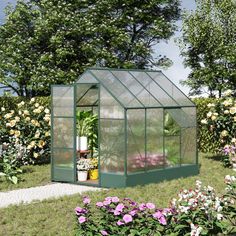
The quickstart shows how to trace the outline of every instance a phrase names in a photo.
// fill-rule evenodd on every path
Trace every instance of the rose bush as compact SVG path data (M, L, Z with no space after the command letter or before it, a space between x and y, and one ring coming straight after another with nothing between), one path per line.
M0 163L2 163L10 156L14 162L17 167L24 165L45 162L49 161L50 147L50 127L51 123L50 114L50 110L36 101L34 97L28 102L22 101L17 104L17 108L14 110L9 110L4 107L1 107L0 116L0 135L1 143L3 143L5 148L0 159ZM4 172L3 166L0 171Z
M205 118L201 120L201 124L205 125L211 132L212 136L212 142L219 142L220 140L220 148L219 152L225 151L224 150L224 149L230 145L236 146L236 99L232 96L232 92L231 90L227 90L224 94L223 98L218 100L214 103L209 103L208 106L209 109L207 114ZM230 163L228 155L226 159L224 159L225 165L229 165ZM226 154L225 152L223 153Z
M236 232L236 210L235 206L236 194L236 178L233 176L225 176L225 182L227 185L225 195L218 196L213 188L209 186L203 187L201 181L196 181L196 189L182 190L177 199L172 200L169 208L159 208L152 203L138 203L128 198L120 200L117 196L107 197L102 201L96 203L96 210L91 208L91 200L87 197L83 197L83 206L74 208L78 224L77 235L140 235L145 236L150 235L167 235L175 236L184 235L188 236L209 235L216 235L219 233L226 235L234 235Z

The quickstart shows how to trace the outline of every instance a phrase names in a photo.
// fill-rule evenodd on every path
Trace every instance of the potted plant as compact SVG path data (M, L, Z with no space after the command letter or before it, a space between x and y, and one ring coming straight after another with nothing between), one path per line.
M77 111L76 115L77 123L76 127L77 129L77 150L79 150L83 151L88 150L88 138L89 140L89 148L91 148L91 146L95 146L96 148L97 138L97 115L92 113L92 111Z
M98 158L96 157L88 159L90 160L90 166L89 175L89 179L94 180L98 179L99 174L98 169Z
M77 161L77 175L78 181L86 181L88 176L88 171L90 168L90 164L89 159L81 158Z

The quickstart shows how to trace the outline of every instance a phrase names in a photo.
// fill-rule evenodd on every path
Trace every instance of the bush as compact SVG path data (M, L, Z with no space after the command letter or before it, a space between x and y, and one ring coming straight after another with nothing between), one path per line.
M214 103L217 102L218 99L214 98L196 98L192 101L196 104L197 108L197 114L198 134L198 150L205 153L211 152L210 153L218 154L221 146L219 139L216 139L210 130L204 125L201 122L206 116L209 110L208 106L206 106L210 103Z
M12 169L8 173L15 173L18 167L22 165L44 163L49 161L50 147L50 111L48 108L49 98L34 98L29 101L24 100L20 100L20 98L11 98L12 102L9 98L1 98L0 103L6 105L1 107L0 116L0 131L1 143L4 143L5 149L0 160L0 170L6 174L6 162L9 168L11 162ZM17 104L13 103L17 101Z
M235 216L236 215L235 202L236 178L233 176L226 176L225 181L227 185L226 194L221 196L217 196L214 189L209 186L202 188L200 180L196 182L196 189L192 190L183 190L179 195L178 199L173 199L170 208L166 208L162 209L157 207L152 203L138 203L128 198L121 200L117 197L106 197L103 201L95 203L97 210L91 210L90 200L87 196L83 198L83 206L74 208L78 224L77 235L140 235L144 236L153 235L170 235L174 236L183 235L216 235L219 233L226 235L232 234L236 232L235 223L236 223Z

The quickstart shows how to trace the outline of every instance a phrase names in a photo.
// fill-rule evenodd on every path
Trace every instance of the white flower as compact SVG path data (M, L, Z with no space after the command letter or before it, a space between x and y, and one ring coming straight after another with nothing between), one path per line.
M207 104L207 106L208 108L215 107L215 104L211 103Z
M211 118L212 121L216 120L217 117L213 115Z
M36 108L39 107L39 103L35 103L35 106Z
M8 119L12 117L12 114L10 113L6 113L8 114L4 115L4 118Z
M209 118L212 116L212 112L208 112L207 115L208 119Z
M20 117L16 116L15 119L16 122L19 122L20 121Z
M207 119L202 119L201 122L201 124L207 124L208 123Z
M219 213L217 215L217 219L220 220L224 219L223 218L223 215Z
M228 135L228 131L227 130L223 130L221 133L222 138L223 137L226 137Z
M18 104L16 105L19 107L21 107L26 103L23 101Z
M31 98L30 103L31 103L35 102L35 98Z
M234 143L236 143L236 138L232 138L231 142Z
M224 110L224 114L229 114L229 110Z
M229 106L233 104L233 103L232 99L228 99L224 101L223 104L225 106Z
M230 96L232 94L232 90L229 89L227 90L223 93L223 96Z
M5 111L5 108L3 107L1 107L1 111Z
M28 110L24 110L23 112L25 115L29 115L29 111Z
M235 114L236 112L236 107L231 107L229 111L231 115L232 114Z
M35 152L33 154L34 158L38 158L39 154Z
M46 108L44 111L47 115L50 111L49 110L49 109Z

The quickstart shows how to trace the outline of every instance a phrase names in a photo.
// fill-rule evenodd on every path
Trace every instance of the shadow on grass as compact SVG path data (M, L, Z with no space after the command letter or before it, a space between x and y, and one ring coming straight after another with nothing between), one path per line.
M220 162L224 162L223 161L225 157L226 156L224 156L220 154L204 154L204 158L205 158L216 161Z

